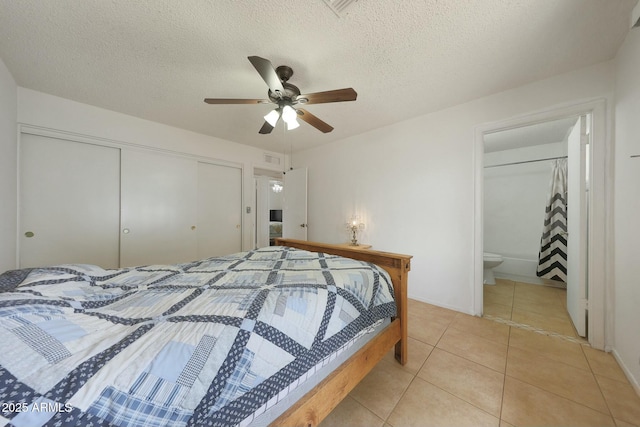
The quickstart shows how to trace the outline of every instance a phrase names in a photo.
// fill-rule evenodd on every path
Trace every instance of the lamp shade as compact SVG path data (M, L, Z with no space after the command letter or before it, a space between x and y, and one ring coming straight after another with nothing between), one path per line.
M282 117L287 125L287 130L292 130L300 126L297 120L297 114L295 110L291 106L287 105L282 109Z
M295 129L299 127L299 124L295 118L291 120L287 122L286 121L287 126L287 130L291 130Z
M266 115L264 117L265 121L269 123L274 128L279 119L280 115L278 109L276 109L271 111Z
M285 122L288 123L291 121L295 121L297 116L296 112L291 106L287 105L283 107L282 113L282 117Z

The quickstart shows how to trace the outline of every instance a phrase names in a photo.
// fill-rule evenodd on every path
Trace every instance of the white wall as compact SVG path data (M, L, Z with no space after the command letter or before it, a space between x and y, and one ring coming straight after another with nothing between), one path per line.
M204 157L237 164L243 168L243 206L251 206L252 213L255 208L254 167L270 169L272 165L264 162L263 156L265 152L272 156L281 158L280 164L286 164L281 154L271 152L153 122L19 87L17 91L18 100L17 121L22 124L65 132L69 134L87 136L112 142L138 145L166 151ZM253 224L255 216L243 210L243 248L248 249L253 247ZM13 170L15 175L15 164Z
M634 377L636 390L640 393L640 264L640 222L637 217L640 210L640 157L631 158L632 155L640 155L640 127L639 123L640 111L640 27L630 31L617 56L615 126L616 139L615 156L615 250L615 334L614 351L626 372Z
M17 170L17 127L16 123L17 111L17 86L10 72L0 57L0 273L7 270L16 268L16 231L17 193L17 184L16 180Z
M371 244L376 249L414 255L409 282L409 297L473 314L474 276L474 140L476 126L547 109L555 106L602 97L611 101L614 89L614 63L606 62L434 113L422 116L294 155L296 165L309 168L309 239L331 242L345 241L344 222L355 213L364 219L367 228L361 242Z
M566 143L554 143L487 153L484 157L484 251L503 255L504 262L495 268L495 272L535 278L533 283L540 283L536 276L539 249L549 191L552 166L552 161L545 161L515 164L511 163L558 157L567 155Z

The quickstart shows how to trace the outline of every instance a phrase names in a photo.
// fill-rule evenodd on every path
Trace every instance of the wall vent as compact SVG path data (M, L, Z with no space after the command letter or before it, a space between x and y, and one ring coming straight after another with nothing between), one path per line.
M266 153L264 153L264 162L272 164L279 165L281 164L281 160L280 157L276 156Z
M331 9L338 17L341 17L344 11L352 4L359 0L323 0Z

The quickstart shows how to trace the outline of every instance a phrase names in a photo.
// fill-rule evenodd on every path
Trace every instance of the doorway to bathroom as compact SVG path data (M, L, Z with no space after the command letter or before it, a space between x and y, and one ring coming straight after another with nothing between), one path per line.
M593 283L596 277L604 279L606 258L604 254L604 102L595 102L537 114L486 126L477 131L476 158L476 268L475 301L480 312L486 317L576 339L586 338L595 347L604 348L604 280ZM552 172L559 167L565 167L567 189L553 191L566 193L564 211L558 208L558 198L551 192ZM484 252L500 255L501 262L493 270L496 284L485 284ZM547 234L546 247L543 233Z

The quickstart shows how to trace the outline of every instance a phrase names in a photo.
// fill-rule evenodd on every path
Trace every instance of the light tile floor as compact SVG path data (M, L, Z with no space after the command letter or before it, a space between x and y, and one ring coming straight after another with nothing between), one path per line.
M552 287L522 283L503 279L496 279L496 285L484 285L484 316L491 319L497 318L528 325L532 329L541 330L556 333L562 336L575 338L582 342L586 342L577 335L566 309L566 290Z
M409 301L409 361L406 366L398 365L390 352L325 420L320 426L377 426L381 427L426 426L640 426L640 399L611 354L592 349L578 338L566 314L562 300L563 290L501 281L498 285L485 292L485 311L490 312L493 320L478 318L413 300ZM529 321L532 327L524 328L518 325Z

